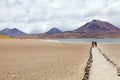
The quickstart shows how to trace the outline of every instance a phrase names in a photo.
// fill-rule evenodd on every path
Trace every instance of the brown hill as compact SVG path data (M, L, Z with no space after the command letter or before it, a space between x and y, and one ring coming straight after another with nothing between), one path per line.
M89 22L77 29L70 31L63 32L51 34L35 34L24 36L21 37L26 38L120 38L120 29L113 25L107 22L98 20L91 20L93 21Z
M86 33L84 34L89 33L98 33L96 34L101 33L103 33L101 34L106 33L120 33L120 29L113 25L107 22L98 20L92 20L92 21L87 23L81 27L77 29L72 31L74 33Z
M16 36L27 35L27 34L21 31L16 28L10 29L11 28L7 28L3 29L1 32L0 30L0 34L2 34L10 36Z
M46 34L50 34L61 33L62 31L57 28L53 27L55 28L53 28L46 32Z

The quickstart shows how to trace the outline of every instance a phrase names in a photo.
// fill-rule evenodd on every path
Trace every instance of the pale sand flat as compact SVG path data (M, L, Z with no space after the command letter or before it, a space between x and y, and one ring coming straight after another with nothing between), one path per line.
M120 68L120 43L99 43L99 46L103 53L104 53L115 63L116 63L119 68Z
M117 77L117 72L116 68L115 68L107 61L106 60L103 56L102 53L101 55L98 49L99 48L93 48L92 51L93 57L93 61L90 73L90 80L120 80L120 78L118 75Z

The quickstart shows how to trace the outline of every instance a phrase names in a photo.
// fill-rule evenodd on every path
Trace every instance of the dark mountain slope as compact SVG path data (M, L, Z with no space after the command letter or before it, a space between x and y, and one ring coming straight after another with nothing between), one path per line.
M46 34L50 34L61 33L62 31L56 28L54 28L50 29L50 30L46 32Z
M21 31L16 28L11 29L7 28L6 28L4 29L1 31L0 30L0 34L2 34L10 36L18 36L25 35L27 34Z
M92 20L92 21L87 23L81 27L77 29L72 31L72 32L79 33L119 33L120 31L120 29L113 25L107 22L102 21L98 20Z

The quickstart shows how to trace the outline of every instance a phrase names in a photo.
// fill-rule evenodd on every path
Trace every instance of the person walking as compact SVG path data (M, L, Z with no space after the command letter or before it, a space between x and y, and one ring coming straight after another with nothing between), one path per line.
M95 47L97 47L97 42L95 42Z
M92 47L97 47L97 42L93 41L92 42Z
M94 47L94 41L92 41L92 47Z

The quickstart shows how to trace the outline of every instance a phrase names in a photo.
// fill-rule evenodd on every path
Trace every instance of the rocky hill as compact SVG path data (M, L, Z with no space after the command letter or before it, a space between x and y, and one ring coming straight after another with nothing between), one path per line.
M6 28L4 29L1 31L0 30L0 34L2 34L10 36L18 36L25 35L27 34L21 31L16 28L11 29L7 28Z
M93 21L89 22L77 29L72 31L74 33L86 33L84 34L88 33L90 34L93 33L98 33L96 34L101 33L101 34L108 33L120 33L120 29L113 25L107 22L98 20L91 20Z
M46 34L50 34L61 33L62 31L57 28L54 28L50 29L50 30L46 32Z

